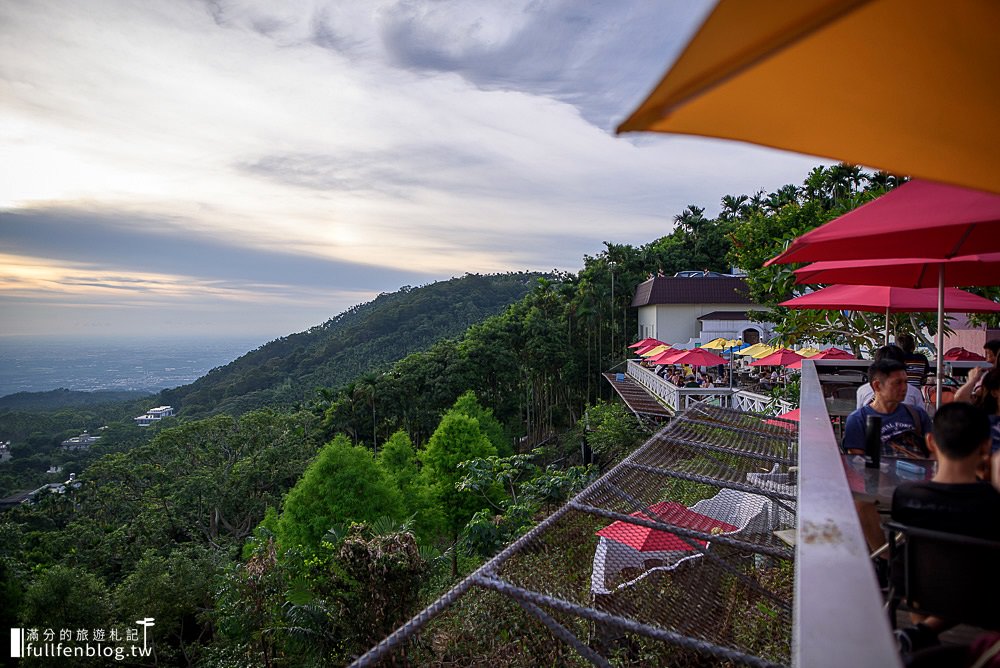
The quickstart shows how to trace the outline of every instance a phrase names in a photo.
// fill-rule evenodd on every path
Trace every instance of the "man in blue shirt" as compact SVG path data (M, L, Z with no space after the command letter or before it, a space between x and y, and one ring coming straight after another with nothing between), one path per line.
M865 432L867 418L872 415L882 418L881 433L882 455L911 458L925 458L929 456L924 436L933 429L929 418L924 409L903 403L907 390L907 375L905 365L895 360L883 359L870 365L868 375L874 394L871 402L852 412L847 418L842 446L846 452L863 454L865 449Z

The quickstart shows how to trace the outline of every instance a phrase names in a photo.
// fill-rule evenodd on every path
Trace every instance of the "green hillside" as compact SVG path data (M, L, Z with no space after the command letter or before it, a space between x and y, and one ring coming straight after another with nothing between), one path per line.
M541 274L521 272L495 275L472 274L415 288L406 286L393 293L383 293L371 301L351 308L321 325L268 343L225 366L213 370L192 384L164 391L161 396L164 403L179 407L185 416L194 416L222 412L236 414L263 407L290 406L312 397L318 388L337 388L365 372L386 367L412 353L427 349L438 340L459 337L471 326L498 312L526 295Z

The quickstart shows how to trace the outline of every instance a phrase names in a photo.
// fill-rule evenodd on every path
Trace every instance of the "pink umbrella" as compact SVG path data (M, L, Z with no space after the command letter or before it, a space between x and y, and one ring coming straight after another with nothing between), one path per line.
M628 348L646 348L661 345L669 345L655 338L647 337L635 343L631 344Z
M686 541L672 533L634 524L622 520L617 520L595 534L615 541L639 551L692 551L696 549ZM717 528L725 532L737 531L737 527L699 513L694 512L677 502L660 502L649 506L648 512L637 511L629 515L635 517L652 521L651 514L663 522L705 533L709 533ZM706 541L693 539L692 541L705 546Z
M945 352L944 359L948 361L985 361L986 358L976 353L969 351L962 347L954 347Z
M1000 252L1000 195L932 182L913 180L882 196L835 219L795 239L784 252L768 261L765 265L828 260L839 260L920 257L942 258L946 259L962 255Z
M786 366L796 361L800 362L806 358L791 350L786 348L782 348L760 359L750 363L750 366Z
M855 356L848 352L835 348L831 348L808 358L813 360L826 359L855 359ZM787 368L794 370L801 369L803 360L799 360L787 365Z

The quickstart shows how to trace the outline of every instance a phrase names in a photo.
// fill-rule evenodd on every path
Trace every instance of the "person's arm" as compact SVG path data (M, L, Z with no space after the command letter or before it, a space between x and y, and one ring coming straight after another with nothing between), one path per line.
M926 411L925 402L922 393L919 388L912 385L908 385L907 394L907 402L914 406Z
M858 453L863 454L865 450L865 428L864 419L861 411L854 411L847 417L842 445L842 450L849 453Z
M966 382L956 391L954 400L971 403L973 399L973 392L980 376L984 371L989 370L982 367L973 367L969 372Z
M869 402L873 395L873 392L870 384L866 383L860 386L859 385L856 395L856 408L859 409Z

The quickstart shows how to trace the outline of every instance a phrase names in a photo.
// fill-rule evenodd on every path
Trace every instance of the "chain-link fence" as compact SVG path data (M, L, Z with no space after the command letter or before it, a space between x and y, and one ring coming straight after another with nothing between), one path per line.
M795 525L797 425L789 421L699 404L678 416L630 456L355 662L355 666L384 665L663 665L668 666L785 665L790 662L793 550L778 536Z

